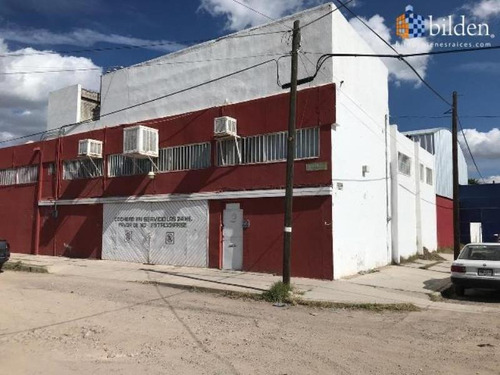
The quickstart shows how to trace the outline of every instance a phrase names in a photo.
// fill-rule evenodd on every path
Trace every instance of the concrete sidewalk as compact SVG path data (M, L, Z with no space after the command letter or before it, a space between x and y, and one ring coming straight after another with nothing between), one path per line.
M302 298L306 300L355 304L362 303L393 304L398 303L412 303L418 307L456 311L483 312L500 312L499 304L486 305L469 305L456 303L432 302L429 294L438 293L450 286L449 273L452 255L444 254L447 260L440 262L419 260L413 263L399 266L387 266L366 274L336 281L329 281L300 278L293 278L292 282L297 289L304 293ZM105 260L74 259L61 257L39 256L20 254L11 254L11 262L21 261L28 264L46 267L51 274L63 276L77 276L107 280L119 280L133 282L155 282L174 287L193 287L204 289L250 293L261 293L266 290L275 282L281 280L279 276L257 273L213 269L140 264Z

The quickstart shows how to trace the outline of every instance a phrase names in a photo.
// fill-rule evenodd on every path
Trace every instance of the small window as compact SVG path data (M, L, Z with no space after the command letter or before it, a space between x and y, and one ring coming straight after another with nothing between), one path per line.
M426 183L430 185L433 185L433 170L429 168L426 168Z
M12 168L3 170L0 170L0 186L4 186L20 184L24 184L33 183L37 182L38 176L38 165L30 165L16 168Z
M152 159L159 172L166 172L203 169L211 166L211 144L207 142L205 143L169 147L160 149L158 158L146 159L141 159L129 157L121 154L110 155L108 158L108 173L109 177L115 177L145 174L151 171L154 171L155 167L151 162Z
M17 171L17 184L22 184L33 183L37 182L38 176L38 167L37 165L33 165L31 166L27 166L18 168Z
M285 161L287 156L287 138L288 132L278 132L266 134L244 137L237 139L228 139L217 141L217 165L221 166L243 164L252 164ZM315 158L319 157L319 128L315 127L296 130L296 159L302 159Z
M198 144L186 145L164 148L159 150L158 165L157 165L160 172L162 172L203 169L211 166L211 150L210 143L202 143Z
M425 169L423 164L420 164L420 181L423 182L425 181Z
M115 177L128 176L135 175L146 174L152 170L152 165L150 159L140 159L126 156L121 154L108 155L108 177Z
M63 179L68 180L83 179L94 178L99 177L103 175L103 164L102 159L89 159L85 159L65 160L63 163Z
M411 176L411 158L408 156L402 153L398 152L398 171L403 174L409 176Z

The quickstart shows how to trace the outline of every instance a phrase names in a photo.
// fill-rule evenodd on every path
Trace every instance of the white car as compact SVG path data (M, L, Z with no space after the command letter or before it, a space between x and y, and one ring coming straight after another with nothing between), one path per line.
M453 262L451 268L451 280L454 286L457 295L463 296L465 289L470 288L500 289L500 243L473 243L465 246L460 253L458 259Z

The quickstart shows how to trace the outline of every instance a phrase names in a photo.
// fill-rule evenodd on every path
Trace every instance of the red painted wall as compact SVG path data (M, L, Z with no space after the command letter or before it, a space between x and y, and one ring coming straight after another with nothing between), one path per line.
M100 259L102 250L102 225L103 205L80 205L76 206L57 206L58 217L53 217L54 207L41 207L41 230L39 254L44 255L63 256L75 258L95 258Z
M8 186L0 187L0 238L8 240L11 246L11 252L29 253L33 251L34 235L36 191L33 184L28 185Z
M103 177L99 178L67 181L61 179L59 199L68 199L107 196L123 196L164 193L187 193L205 191L223 191L274 188L284 188L285 174L285 162L228 167L212 167L204 170L172 172L158 174L153 181L143 175L114 178ZM238 119L238 133L243 136L262 134L286 130L288 118L288 93L271 97L199 111L189 114L143 122L143 124L159 129L159 143L161 147L212 141L213 164L215 164L215 143L213 139L213 118L223 115L230 115ZM334 85L324 86L300 91L298 97L297 128L320 126L320 158L307 161L297 161L295 173L295 186L319 186L331 184L331 126L335 121L335 94ZM42 147L44 164L57 162L57 148L60 153L59 162L76 158L79 139L91 138L104 141L104 155L122 153L123 135L123 125L60 138L56 140L0 149L0 169L38 163L38 157L33 149ZM54 198L56 186L55 177L45 176L43 186L43 198ZM329 169L311 174L305 171L305 165L312 161L326 161Z
M56 178L56 174L49 175L49 164L58 164L62 175L62 161L76 158L79 139L91 138L104 141L103 155L122 153L123 125L50 140L0 149L0 169L40 163L38 148L43 153L42 198L71 199L93 197L128 196L149 194L247 190L284 188L286 162L228 167L213 167L202 170L161 173L153 180L144 175L114 178L104 176L99 178L67 181ZM215 164L215 143L213 139L213 118L225 115L238 119L238 132L242 137L287 130L289 100L288 93L279 95L221 107L207 109L188 114L142 122L142 124L159 129L160 147L212 141L212 164ZM40 254L61 255L76 257L100 257L102 236L102 205L83 206L59 206L57 219L51 216L52 208L41 208ZM331 230L323 231L322 225L331 215L331 203L326 202L329 198L298 198L295 205L297 226L294 233L295 254L293 264L294 275L332 279ZM297 162L295 166L295 187L331 185L331 126L335 121L335 85L325 86L302 90L298 93L297 128L320 127L320 158ZM255 224L246 232L245 247L249 249L244 264L246 270L268 272L279 272L281 268L282 219L283 203L280 199L243 200L245 213ZM9 239L14 252L33 252L37 183L21 186L0 187L0 236ZM222 203L212 202L210 216L210 244L209 263L211 267L221 267L220 240L220 226ZM328 167L325 171L306 172L306 163L325 161Z
M453 247L454 243L453 228L453 200L437 195L436 198L437 222L437 235L438 247Z
M243 270L248 271L282 274L283 224L284 198L264 198L262 199L247 199L218 202L210 202L210 242L209 254L215 258L216 254L222 254L220 241L215 241L215 238L220 238L222 213L226 203L239 203L243 211L243 217L250 221L250 227L244 230L243 249ZM331 196L323 197L298 197L294 199L293 208L292 265L292 276L325 279L333 280L333 245L331 225L332 213ZM220 263L214 262L212 266ZM214 222L216 216L218 221Z

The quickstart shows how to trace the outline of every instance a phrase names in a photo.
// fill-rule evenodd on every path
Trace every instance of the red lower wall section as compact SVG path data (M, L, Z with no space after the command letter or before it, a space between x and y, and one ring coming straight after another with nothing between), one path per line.
M436 198L437 222L437 235L438 247L453 247L454 243L453 228L453 201L454 200L437 195Z
M18 186L0 187L0 238L9 240L12 252L29 253L33 251L35 220L35 212L36 190L33 185L16 185Z
M264 198L262 199L247 199L218 202L210 202L210 222L209 261L210 267L220 267L221 245L222 213L226 203L239 203L243 213L244 220L248 220L251 226L243 231L243 271L249 271L282 274L283 225L284 198ZM333 280L333 245L331 225L332 209L330 196L325 197L299 197L294 199L294 204L292 248L292 276Z
M39 255L45 255L64 256L74 258L101 258L102 242L102 233L103 205L71 205L57 207L57 217L54 217L54 207L43 207L41 210L41 229Z

